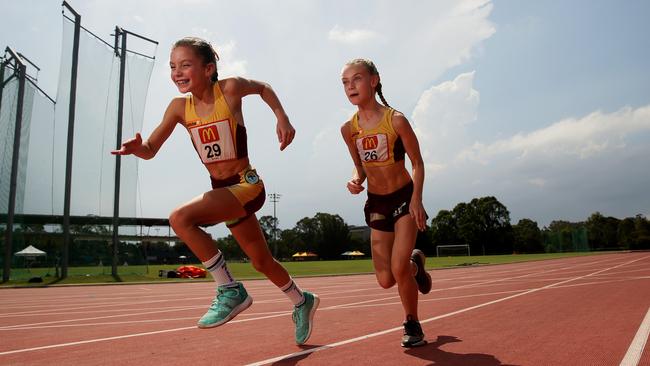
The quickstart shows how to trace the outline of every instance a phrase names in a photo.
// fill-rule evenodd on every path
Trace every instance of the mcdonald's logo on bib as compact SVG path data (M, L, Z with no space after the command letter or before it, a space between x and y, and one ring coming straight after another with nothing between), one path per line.
M375 149L378 147L378 139L376 135L365 137L362 140L362 145L364 150L368 150Z
M219 140L219 135L217 129L215 125L212 125L207 127L201 128L199 128L198 132L200 139L203 144L214 142Z

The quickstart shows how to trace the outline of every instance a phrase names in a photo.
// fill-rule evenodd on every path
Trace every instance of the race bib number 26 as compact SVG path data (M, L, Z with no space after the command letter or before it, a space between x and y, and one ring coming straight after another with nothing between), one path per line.
M365 136L356 140L357 149L359 153L360 157L363 162L382 162L388 160L388 143L386 134L376 134L374 135Z
M211 163L229 160L236 158L236 153L230 126L229 120L221 120L193 127L190 130L193 141L203 163Z

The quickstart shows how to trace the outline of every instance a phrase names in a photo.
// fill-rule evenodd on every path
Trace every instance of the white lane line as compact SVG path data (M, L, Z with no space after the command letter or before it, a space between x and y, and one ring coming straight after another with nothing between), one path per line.
M636 262L648 258L647 256L594 272L581 276L562 281L509 296L473 306L419 321L421 324L428 323L437 320L449 317L480 308L505 301L550 288L587 277L593 276L603 272ZM357 337L306 350L263 360L248 364L245 366L258 366L265 365L320 351L331 349L339 346L357 342L404 329L400 326L381 331L364 335Z
M196 325L184 327L147 332L137 333L117 336L93 339L88 340L65 343L29 348L0 352L0 356L12 354L28 352L63 347L101 342L105 341L126 339L136 337L180 331L194 329L198 329ZM289 315L291 311L281 313L253 318L246 319L232 320L225 325L239 323L272 318Z
M647 313L638 330L626 354L620 364L620 366L636 366L638 365L650 333L650 307Z

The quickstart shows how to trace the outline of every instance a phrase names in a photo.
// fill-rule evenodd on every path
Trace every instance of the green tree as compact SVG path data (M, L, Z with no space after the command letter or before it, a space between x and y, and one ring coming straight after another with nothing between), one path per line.
M535 221L526 218L520 220L517 224L513 226L514 242L514 252L519 253L542 253L544 250L541 231Z
M288 229L286 230L282 230L280 234L280 241L282 244L283 252L277 255L281 258L285 258L289 259L294 253L299 252L304 252L309 250L306 245L301 236L295 229Z
M478 213L478 217L480 225L481 243L487 247L487 252L491 254L509 254L513 252L513 245L514 239L509 213L506 207L493 196L488 196L472 200L471 205L475 206Z
M338 215L333 215L325 213L317 213L315 217L319 222L322 236L322 239L318 241L319 247L319 256L324 259L340 259L340 254L345 251L350 241L350 232L348 226L342 218Z
M505 206L498 201L495 197L487 196L488 197L475 198L469 203L458 203L451 213L455 219L458 236L465 243L469 244L473 253L492 254L512 253L514 239L510 222L509 212Z
M280 229L278 229L279 220L275 217L268 215L260 217L259 222L261 228L264 234L267 241L274 238L279 238Z
M634 219L635 224L634 241L634 245L631 249L639 250L646 249L650 249L650 221L645 218L644 216L639 214Z
M599 212L595 212L589 217L585 223L588 231L588 239L592 249L597 250L601 250L619 248L617 241L617 235L619 220L613 217L605 217Z
M620 221L617 230L617 242L619 246L623 249L629 249L634 247L635 243L635 220L629 217Z
M318 244L317 241L320 240L321 235L318 221L314 218L303 217L305 218L299 220L293 230L300 240L302 248L306 251L317 252L318 248Z
M318 254L320 258L327 259L340 259L340 253L346 250L350 242L350 234L349 227L339 215L318 212L313 218L306 217L297 222L293 230L299 238L305 250L314 252Z
M453 213L447 210L441 210L432 220L430 229L432 241L435 246L440 245L463 244L461 239L459 237L457 227L457 223Z
M247 257L235 239L231 234L226 237L220 238L215 241L217 246L221 251L226 259L227 260L241 260L247 258Z

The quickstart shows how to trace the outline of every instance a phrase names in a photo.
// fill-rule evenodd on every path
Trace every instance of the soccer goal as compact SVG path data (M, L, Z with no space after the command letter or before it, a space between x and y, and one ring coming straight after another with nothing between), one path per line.
M436 250L437 257L462 256L471 256L470 248L469 244L459 244L455 245L437 245Z

